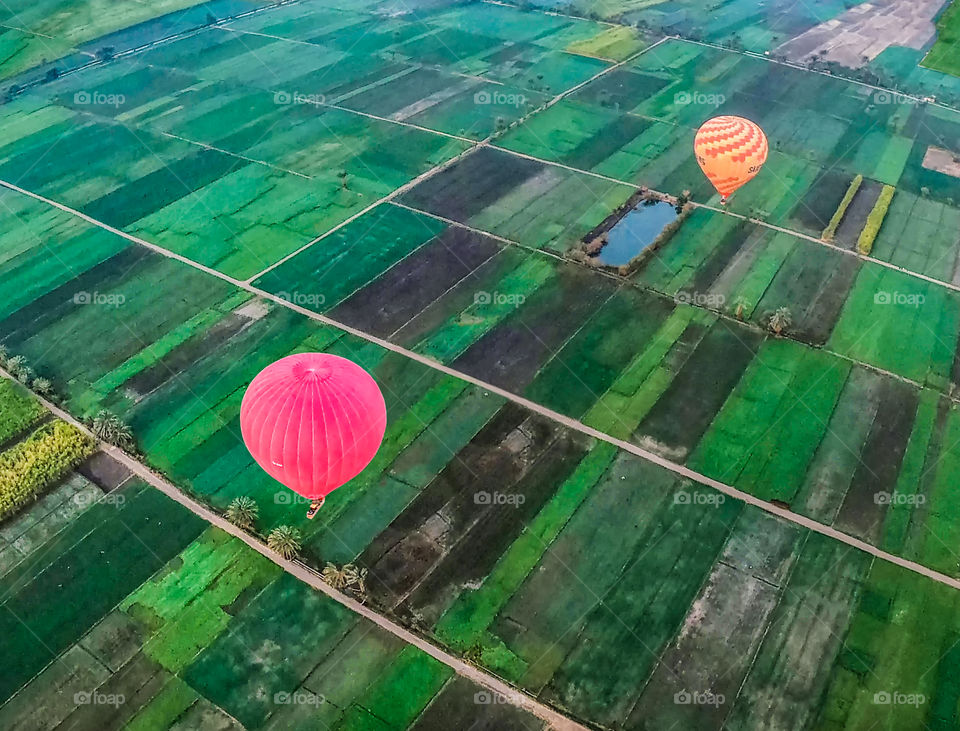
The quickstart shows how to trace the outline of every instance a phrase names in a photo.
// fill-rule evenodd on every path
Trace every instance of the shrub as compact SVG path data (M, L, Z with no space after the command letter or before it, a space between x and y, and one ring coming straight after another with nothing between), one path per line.
M29 366L25 357L19 355L8 358L6 362L7 369L12 376L22 382L26 379L30 378L32 374L32 370Z
M36 497L40 492L54 483L68 473L95 450L95 442L71 425L61 421L56 421L39 428L28 438L0 455L0 520L5 518Z
M863 182L863 176L858 174L851 183L833 216L822 234L822 238L826 241L832 241L841 222L848 208Z
M873 209L869 215L865 226L858 239L857 246L859 252L864 255L869 255L875 240L880 230L895 192L895 188L889 185L885 185Z

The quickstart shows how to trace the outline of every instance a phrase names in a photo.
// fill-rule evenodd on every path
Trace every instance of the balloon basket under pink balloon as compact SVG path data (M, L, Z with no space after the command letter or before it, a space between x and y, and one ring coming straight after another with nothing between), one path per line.
M313 519L319 510L323 505L325 501L325 498L321 498L318 500L314 500L311 504L307 512L306 517L309 519Z

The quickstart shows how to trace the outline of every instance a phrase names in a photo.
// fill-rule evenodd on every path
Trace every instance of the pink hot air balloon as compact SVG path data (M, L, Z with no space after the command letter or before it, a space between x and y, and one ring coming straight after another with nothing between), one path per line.
M302 353L286 357L268 366L253 379L243 398L240 415L243 439L254 459L268 474L295 492L313 501L308 516L312 518L328 494L359 474L374 457L382 441L386 425L386 407L380 390L373 378L358 365L342 357L320 353Z

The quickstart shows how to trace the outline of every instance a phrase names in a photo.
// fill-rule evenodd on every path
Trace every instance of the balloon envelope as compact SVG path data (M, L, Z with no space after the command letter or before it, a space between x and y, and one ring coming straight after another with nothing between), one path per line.
M761 128L750 120L734 116L720 116L709 120L702 125L696 135L694 145L697 160L701 168L724 199L756 176L766 159L768 152L768 141Z
M286 357L265 368L252 381L243 398L240 415L243 439L254 459L269 475L304 497L318 500L359 474L375 455L382 441L386 426L386 408L381 392L373 378L363 369L349 360L329 354L303 353Z

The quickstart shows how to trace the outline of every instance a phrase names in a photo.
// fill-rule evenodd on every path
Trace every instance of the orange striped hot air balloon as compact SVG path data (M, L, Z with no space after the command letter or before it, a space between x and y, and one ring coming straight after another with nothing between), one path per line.
M718 116L707 121L699 128L694 143L696 158L701 168L721 196L721 202L725 204L728 197L757 174L767 158L768 146L767 138L759 126L749 120L734 116Z

